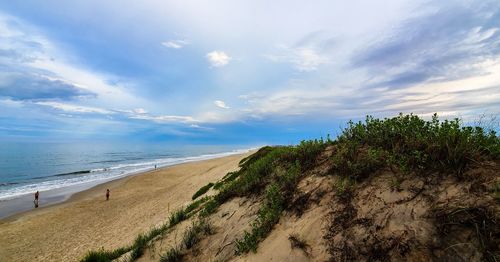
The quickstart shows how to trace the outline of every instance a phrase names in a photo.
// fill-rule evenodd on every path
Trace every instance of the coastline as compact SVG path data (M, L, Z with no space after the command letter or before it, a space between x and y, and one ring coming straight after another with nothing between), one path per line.
M159 167L155 170L153 167L145 171L133 172L116 177L106 178L101 180L84 182L79 184L66 186L58 188L40 191L40 199L39 206L36 210L33 203L34 193L30 194L26 194L12 199L0 200L0 221L4 220L8 220L26 212L40 210L59 204L63 204L68 201L70 201L79 194L92 189L100 185L108 185L110 188L116 180L117 181L131 177L148 173L153 171L162 170L170 167L187 163L219 158L234 155L245 154L256 149L243 149L210 155L203 155L183 158L182 162L175 162Z
M128 176L97 185L91 188L74 194L64 202L20 213L0 220L0 256L10 261L57 260L76 261L89 250L101 248L114 248L130 244L137 235L164 221L172 211L190 202L192 194L209 182L213 182L223 177L228 172L236 170L240 160L254 151L248 153L186 163ZM105 200L104 193L106 188L110 188L111 192L110 202ZM38 250L44 250L43 254Z

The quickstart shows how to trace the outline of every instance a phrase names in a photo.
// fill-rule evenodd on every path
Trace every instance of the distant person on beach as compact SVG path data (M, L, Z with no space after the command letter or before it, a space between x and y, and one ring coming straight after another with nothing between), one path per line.
M106 195L106 199L108 202L110 194L110 190L108 189L107 188Z
M35 195L35 199L34 202L35 208L38 208L39 202L39 191L36 191Z
M154 167L155 171L157 169L157 165L155 165Z

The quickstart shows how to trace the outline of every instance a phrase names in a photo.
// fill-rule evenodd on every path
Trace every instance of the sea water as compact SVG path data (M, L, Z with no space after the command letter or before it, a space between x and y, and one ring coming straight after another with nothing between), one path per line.
M208 159L246 152L253 147L247 146L224 145L220 146L208 145L187 145L143 144L69 143L0 143L0 202L20 197L27 194L31 194L36 191L44 191L78 185L91 182L98 183L141 172L158 168L187 162Z

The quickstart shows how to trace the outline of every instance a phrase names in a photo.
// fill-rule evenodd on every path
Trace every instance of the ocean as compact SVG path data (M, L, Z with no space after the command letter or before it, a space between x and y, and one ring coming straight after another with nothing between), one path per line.
M224 145L219 146L209 145L179 145L157 144L107 144L103 143L95 144L89 143L85 144L55 143L0 143L0 208L3 201L18 198L39 191L45 191L91 183L96 184L129 175L154 169L155 165L159 168L182 163L219 157L246 152L251 148L256 147L246 146Z

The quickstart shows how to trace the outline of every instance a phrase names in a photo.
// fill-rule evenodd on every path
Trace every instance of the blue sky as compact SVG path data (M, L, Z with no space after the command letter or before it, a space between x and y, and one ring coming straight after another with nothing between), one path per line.
M175 1L49 1L0 1L0 141L42 140L47 141L102 140L125 141L177 141L195 143L294 143L302 139L336 134L348 119L360 119L368 114L382 117L411 112L427 117L436 112L445 117L461 117L467 122L482 114L493 115L500 114L500 1L411 1L389 0L381 4L374 1Z

